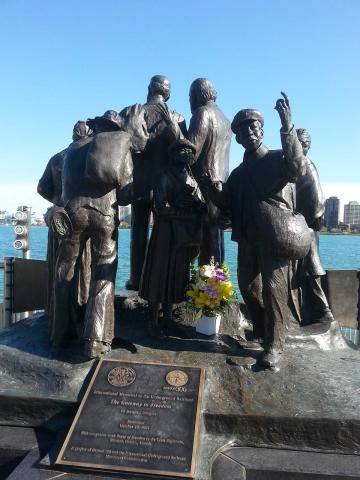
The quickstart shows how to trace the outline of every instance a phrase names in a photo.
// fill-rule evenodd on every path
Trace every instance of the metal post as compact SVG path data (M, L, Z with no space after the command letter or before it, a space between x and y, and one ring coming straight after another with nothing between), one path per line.
M30 259L31 255L29 254L31 253L30 248L30 240L31 220L31 207L25 207L27 213L28 223L28 239L27 248L26 250L22 250L22 255L23 259ZM26 311L20 313L20 320L22 320L30 317L30 312Z
M28 238L27 249L22 251L23 255L23 258L26 259L30 259L31 257L31 251L30 247L31 243L30 241L31 233L31 215L32 207L25 207L25 210L27 214L28 226Z
M4 311L5 327L6 327L16 322L16 315L14 312L14 296L13 298L14 290L14 274L13 276L14 268L14 257L4 257Z
M31 218L31 207L25 206L19 206L15 216L17 220L17 223L15 227L16 239L13 244L15 249L22 250L22 259L30 259L30 240ZM29 312L20 312L20 319L24 319L29 318L30 314Z

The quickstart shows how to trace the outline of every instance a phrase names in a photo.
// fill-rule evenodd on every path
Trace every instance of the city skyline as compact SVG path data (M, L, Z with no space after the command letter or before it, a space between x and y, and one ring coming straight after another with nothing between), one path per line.
M14 213L19 205L26 205L32 207L32 214L36 219L40 219L44 214L47 208L48 208L52 205L43 199L39 195L40 202L37 204L38 208L34 207L34 206L27 203L18 203L14 202L13 205L14 205L12 209L3 208L0 202L0 215L5 212L10 215ZM345 206L351 204L351 203L360 204L360 201L353 198L346 200L347 201L342 200L340 196L335 194L329 195L324 195L325 199L327 200L334 197L339 199L339 216L338 220L340 223L345 221ZM124 212L128 212L129 206L120 207ZM358 194L357 189L355 194ZM325 189L328 190L328 188ZM41 209L44 208L44 210Z
M37 184L23 184L19 187L16 185L8 185L0 191L0 211L6 211L10 213L14 213L19 205L26 205L31 206L33 211L40 216L44 214L51 205L48 201L44 200L36 191ZM342 219L344 212L344 205L352 201L358 201L360 204L360 190L357 184L322 184L322 186L325 198L333 196L340 198L340 219Z

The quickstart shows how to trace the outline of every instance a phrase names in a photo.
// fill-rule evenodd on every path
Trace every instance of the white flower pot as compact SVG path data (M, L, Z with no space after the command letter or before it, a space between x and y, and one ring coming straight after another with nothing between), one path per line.
M218 334L220 329L221 319L222 318L220 314L217 314L217 315L210 317L203 315L201 316L196 325L196 332L209 336L216 334Z

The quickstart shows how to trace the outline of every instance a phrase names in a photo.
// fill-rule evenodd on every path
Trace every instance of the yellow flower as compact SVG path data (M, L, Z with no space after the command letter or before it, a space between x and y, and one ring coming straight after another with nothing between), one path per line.
M190 287L190 289L186 291L186 296L193 299L194 301L197 296L199 291L199 289L195 286L197 285L191 284Z

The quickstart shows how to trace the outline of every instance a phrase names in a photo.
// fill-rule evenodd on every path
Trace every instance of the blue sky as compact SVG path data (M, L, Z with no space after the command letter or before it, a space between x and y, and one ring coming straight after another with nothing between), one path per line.
M109 108L120 110L126 105L145 101L149 79L154 74L168 75L172 82L172 93L169 105L184 115L188 123L191 116L188 101L188 92L191 81L200 76L210 78L218 92L218 104L230 120L240 108L256 107L265 115L265 143L271 148L279 148L279 121L274 106L280 90L285 90L291 99L295 126L308 128L314 140L310 155L317 165L326 195L339 195L344 201L360 199L360 163L354 140L359 137L360 77L360 2L356 0L304 0L300 2L277 0L178 0L110 0L96 1L0 0L0 41L2 73L0 77L1 115L1 150L0 209L13 210L17 204L31 203L37 212L45 211L47 204L36 195L36 185L49 158L70 143L72 127L77 120L99 115ZM230 165L233 169L242 159L243 149L233 140Z

